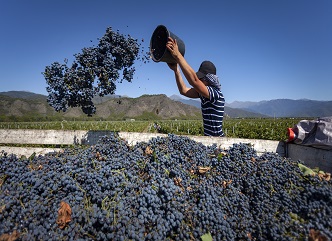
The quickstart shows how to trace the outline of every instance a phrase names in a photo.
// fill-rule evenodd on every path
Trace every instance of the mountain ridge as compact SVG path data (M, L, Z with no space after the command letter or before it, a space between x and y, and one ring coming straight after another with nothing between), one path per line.
M172 96L178 100L173 100L165 95L161 94L157 95L145 95L135 98L131 98L127 96L116 95L101 97L96 97L92 100L96 107L96 114L92 118L108 120L119 120L134 119L138 120L155 119L202 119L201 115L200 102L195 100L190 100L182 102L182 97ZM65 112L56 112L47 102L47 96L30 92L20 91L11 91L7 92L0 92L0 120L13 120L22 119L27 120L64 119L89 119L82 111L79 107L74 108L70 108ZM225 117L229 117L234 118L238 117L242 118L251 117L264 117L264 115L252 113L244 110L239 110L225 107Z
M267 100L256 102L243 102L237 101L227 104L228 107L235 108L239 108L245 110L262 114L272 117L317 117L332 116L332 101L322 101L306 99L300 99L296 100L290 99L276 99L272 100Z
M201 119L201 110L193 106L186 105L182 103L171 100L165 95L144 95L138 98L134 98L115 96L108 96L107 98L94 100L96 108L96 114L92 117L108 120L145 119ZM86 116L79 107L70 108L65 112L56 112L47 102L47 96L26 92L19 91L17 92L0 92L0 113L3 118L7 117L16 118L22 118L28 116L34 119L43 118L85 118Z
M233 118L262 118L269 117L263 114L257 113L251 111L235 108L230 107L225 104L225 111L224 109L225 116ZM185 99L180 96L176 95L172 95L168 98L174 99L173 100L181 102L185 104L194 106L198 108L201 108L201 103L199 100L195 99Z
M141 119L201 119L200 101L195 99L185 99L177 95L172 95L168 97L162 93L158 95L143 95L137 98L133 98L126 96L114 95L102 97L96 97L92 100L95 104L97 111L93 117L108 120ZM257 102L249 101L237 101L225 104L225 117L236 118L257 118L280 117L317 117L332 116L332 101L320 101L304 99L297 100L287 99L277 99L275 100L266 100ZM70 108L65 112L56 112L47 102L47 96L25 91L8 91L6 92L0 92L0 117L5 118L12 117L11 118L27 116L34 118L42 117L43 118L84 118L87 116L78 108Z

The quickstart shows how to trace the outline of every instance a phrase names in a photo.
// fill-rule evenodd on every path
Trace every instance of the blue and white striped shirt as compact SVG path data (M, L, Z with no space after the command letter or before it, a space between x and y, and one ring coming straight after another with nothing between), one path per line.
M213 86L207 86L209 93L210 98L204 98L206 97L200 95L201 102L201 106L203 121L204 131L204 135L209 136L224 136L223 129L222 130L223 125L223 121L224 109L225 100L223 95L219 89Z

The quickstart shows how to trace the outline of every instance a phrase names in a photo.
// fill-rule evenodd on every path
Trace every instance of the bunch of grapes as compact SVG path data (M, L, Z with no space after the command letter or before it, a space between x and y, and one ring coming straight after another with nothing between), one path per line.
M99 140L98 144L87 148L76 147L62 152L27 158L22 158L4 153L0 154L0 235L18 234L17 240L199 240L207 236L215 240L308 240L310 234L320 235L322 241L332 239L332 181L304 175L297 165L301 162L283 158L274 153L267 153L259 157L252 146L243 143L235 144L226 150L222 150L215 145L207 146L183 136L171 135L151 139L149 142L140 142L133 146L129 145L115 133ZM64 228L60 228L56 222L61 201L68 203L72 211L70 220Z
M117 80L121 82L125 80L131 83L135 70L134 64L136 59L146 63L149 59L149 55L144 49L137 39L132 38L130 35L126 36L114 31L109 27L103 37L99 39L99 44L95 47L91 47L83 48L81 53L74 54L75 59L71 65L68 65L68 59L63 64L55 62L45 68L44 76L46 80L48 96L47 101L56 111L65 111L70 107L81 107L83 112L89 116L95 113L96 109L93 103L93 97L97 95L102 96L115 93Z

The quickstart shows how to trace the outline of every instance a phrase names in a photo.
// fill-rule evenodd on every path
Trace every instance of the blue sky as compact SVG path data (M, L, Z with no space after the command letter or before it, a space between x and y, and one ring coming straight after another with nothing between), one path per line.
M65 0L50 1L46 0L1 0L0 21L1 36L0 41L0 91L23 90L46 95L46 83L42 73L46 66L56 61L63 62L65 58L72 60L74 54L81 52L82 48L97 44L97 38L102 37L109 26L123 34L129 34L135 38L144 40L144 47L148 51L151 36L155 28L161 23L184 41L186 48L185 59L196 71L203 60L210 60L215 63L222 87L222 91L228 104L234 101L257 101L284 98L295 99L332 100L332 0L251 0L175 1L147 1ZM117 84L116 94L136 97L146 94L165 94L169 96L178 93L173 74L165 63L151 61L147 64L136 63L136 72L132 83L125 82Z

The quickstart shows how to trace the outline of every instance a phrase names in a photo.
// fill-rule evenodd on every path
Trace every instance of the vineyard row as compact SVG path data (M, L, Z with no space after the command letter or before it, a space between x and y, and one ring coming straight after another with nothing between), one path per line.
M18 129L69 130L103 130L129 132L140 132L155 133L157 132L166 134L170 133L180 135L180 134L202 136L203 134L202 120L175 120L163 121L157 120L159 121L63 121L41 122L0 122L0 129ZM279 119L274 119L228 119L224 120L223 129L227 137L237 138L261 139L282 141L287 139L287 128L292 127L300 121L300 119L287 118Z

